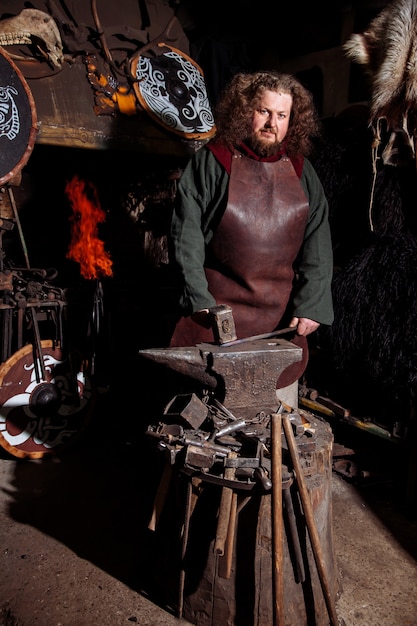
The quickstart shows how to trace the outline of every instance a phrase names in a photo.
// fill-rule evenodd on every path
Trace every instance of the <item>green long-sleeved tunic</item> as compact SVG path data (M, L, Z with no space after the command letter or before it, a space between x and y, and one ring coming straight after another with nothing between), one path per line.
M217 304L209 291L204 268L206 247L210 241L227 205L229 176L210 150L202 147L190 160L185 168L178 185L177 197L171 225L171 235L174 257L182 275L183 291L180 304L185 315ZM294 270L297 278L294 282L290 305L292 315L312 319L322 324L330 325L333 320L333 309L331 291L331 283L333 271L333 258L330 229L328 219L328 204L320 181L309 159L305 159L300 181L308 200L310 209L302 246Z

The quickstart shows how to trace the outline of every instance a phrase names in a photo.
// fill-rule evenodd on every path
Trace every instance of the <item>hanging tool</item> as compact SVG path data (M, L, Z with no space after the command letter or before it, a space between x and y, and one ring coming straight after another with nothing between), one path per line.
M7 189L10 201L13 211L14 218L18 229L19 237L21 245L27 268L30 268L30 265L27 248L22 228L19 215L16 204L12 188L8 185Z
M288 415L284 414L282 417L282 422L292 462L294 467L296 480L299 491L308 531L324 597L330 620L331 626L340 626L336 611L333 597L331 592L320 541L315 521L311 502L305 482L304 474L301 465L294 435L292 430L292 426Z

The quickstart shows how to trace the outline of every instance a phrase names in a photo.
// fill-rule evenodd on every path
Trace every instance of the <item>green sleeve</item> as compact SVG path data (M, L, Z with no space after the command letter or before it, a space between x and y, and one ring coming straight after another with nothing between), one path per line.
M333 255L330 228L328 218L328 203L321 183L310 161L305 159L301 182L308 199L310 207L309 217L305 232L303 245L298 256L296 267L297 277L292 296L293 315L313 319L321 324L330 325L333 321L333 308L331 286L333 271Z
M203 147L191 158L184 170L178 185L171 226L171 241L174 260L179 271L183 289L180 299L180 305L184 315L188 315L196 311L213 306L217 303L209 291L204 270L205 252L206 246L213 234L212 228L218 214L223 212L227 201L228 175L216 160L211 151Z

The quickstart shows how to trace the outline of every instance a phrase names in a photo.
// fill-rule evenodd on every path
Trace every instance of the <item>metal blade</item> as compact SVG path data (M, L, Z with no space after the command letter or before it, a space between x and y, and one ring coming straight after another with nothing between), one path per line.
M289 327L282 329L263 334L252 336L223 343L220 347L227 347L238 344L250 342L263 339L267 339L277 337L291 332L295 332L297 327L296 326L292 327Z

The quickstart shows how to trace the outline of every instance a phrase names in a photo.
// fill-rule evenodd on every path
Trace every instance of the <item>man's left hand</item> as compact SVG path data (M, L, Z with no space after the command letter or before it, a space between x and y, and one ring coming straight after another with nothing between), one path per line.
M291 327L296 327L297 334L302 336L306 336L317 330L320 325L319 323L313 320L307 318L303 318L293 317L289 325Z

